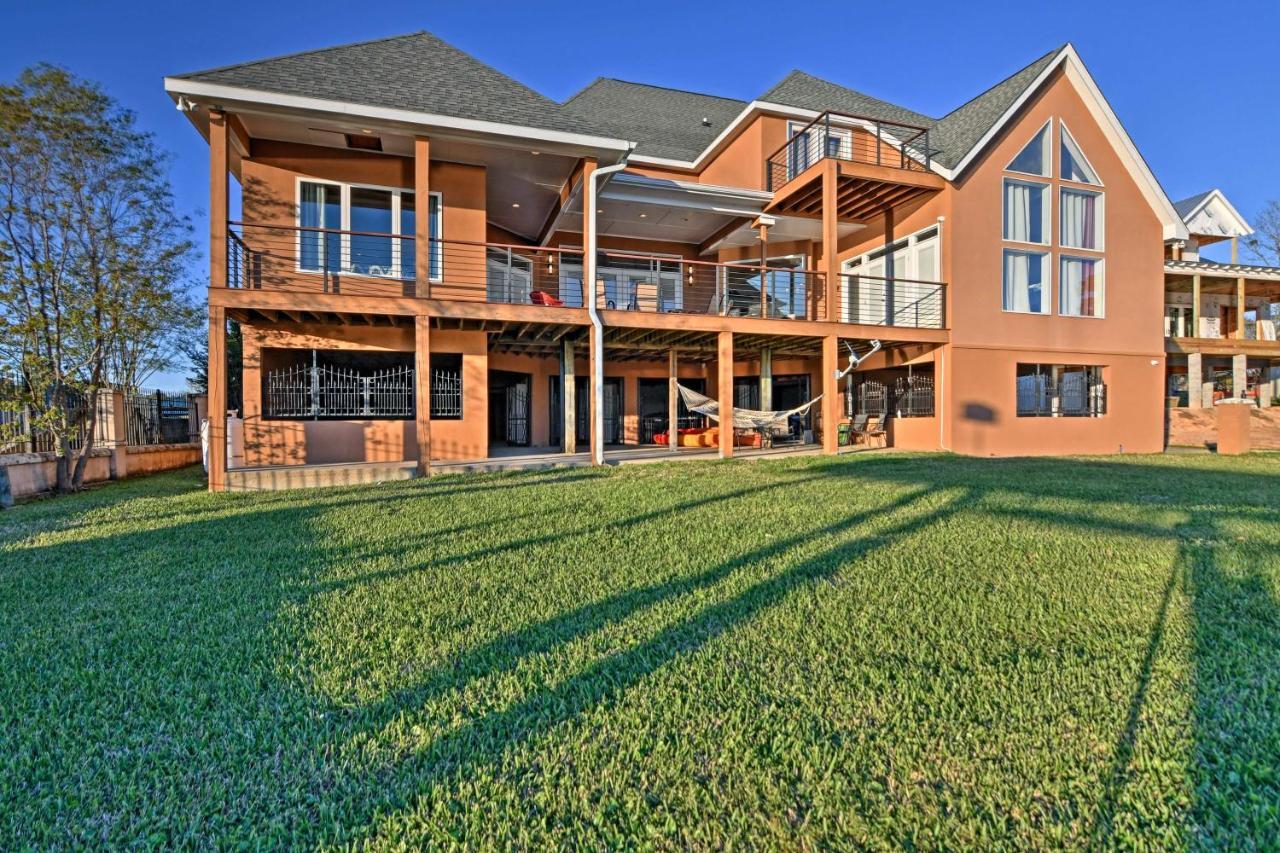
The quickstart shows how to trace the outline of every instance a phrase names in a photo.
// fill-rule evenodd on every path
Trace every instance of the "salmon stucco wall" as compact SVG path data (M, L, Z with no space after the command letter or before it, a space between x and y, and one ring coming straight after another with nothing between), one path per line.
M249 467L354 462L400 461L417 459L416 428L414 420L268 420L263 417L262 399L261 350L267 348L362 350L389 352L412 352L414 348L413 330L405 327L327 326L308 324L282 324L270 327L244 325L244 424L244 464ZM434 329L431 334L432 352L462 354L463 364L463 419L454 420L433 419L431 427L433 460L466 460L487 457L488 357L485 333Z
M946 413L945 446L958 452L987 455L1082 453L1157 452L1163 445L1163 222L1066 72L1059 72L1025 105L1016 119L946 193L951 195L944 234L944 270L950 285L949 314L952 341L941 358ZM1043 315L1007 312L1002 309L1002 205L1004 168L1050 119L1053 127L1053 178L1030 178L1049 184L1053 195L1049 253L1051 313ZM1059 139L1063 122L1099 175L1105 197L1104 262L1105 316L1097 319L1062 316L1058 312L1059 236ZM1019 418L1016 414L1015 375L1017 363L1101 365L1108 388L1108 413L1100 418Z

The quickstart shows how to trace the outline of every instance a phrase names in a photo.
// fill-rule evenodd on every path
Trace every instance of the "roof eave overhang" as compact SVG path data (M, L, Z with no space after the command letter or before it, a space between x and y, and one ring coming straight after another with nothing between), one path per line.
M201 107L214 107L235 113L297 116L330 121L355 120L387 130L421 134L428 133L452 138L520 143L537 142L543 150L579 156L594 156L604 165L623 161L635 146L634 142L599 136L369 105L278 93L180 78L165 78L165 89L176 103L182 96Z

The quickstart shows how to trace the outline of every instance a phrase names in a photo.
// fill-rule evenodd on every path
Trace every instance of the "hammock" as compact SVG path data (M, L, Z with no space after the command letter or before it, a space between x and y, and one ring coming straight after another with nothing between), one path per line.
M757 410L733 407L733 427L739 429L765 430L773 426L786 424L792 416L801 415L821 400L824 395L820 394L800 406L786 410ZM706 416L719 423L720 419L720 405L718 401L677 383L677 387L686 407L690 410ZM848 366L837 374L837 380L845 376L867 358L881 348L880 341L872 341L872 349L860 357L846 344L849 351Z
M776 411L756 410L733 407L733 427L740 429L749 429L762 430L774 425L786 424L791 416L802 414L819 401L823 395L819 395L800 406L792 409ZM690 410L706 416L717 422L721 419L719 402L678 383L677 387L685 405Z

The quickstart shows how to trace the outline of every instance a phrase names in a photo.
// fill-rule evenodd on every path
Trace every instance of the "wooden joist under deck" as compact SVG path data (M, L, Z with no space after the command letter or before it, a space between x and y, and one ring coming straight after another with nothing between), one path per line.
M848 221L862 221L879 215L887 208L896 208L942 189L946 182L936 173L909 171L883 166L839 161L837 171L837 203L838 219ZM784 186L764 212L818 218L823 214L823 187L822 174L828 161L820 161Z

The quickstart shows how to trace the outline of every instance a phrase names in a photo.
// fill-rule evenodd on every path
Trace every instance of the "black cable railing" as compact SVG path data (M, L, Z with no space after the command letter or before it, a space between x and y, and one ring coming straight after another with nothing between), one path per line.
M823 159L833 159L921 172L928 172L932 168L928 128L864 116L827 111L791 135L787 142L766 159L765 188L773 192Z

